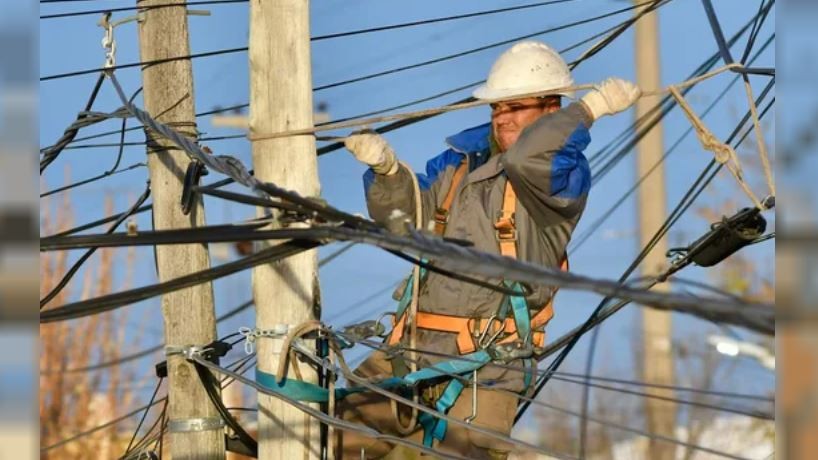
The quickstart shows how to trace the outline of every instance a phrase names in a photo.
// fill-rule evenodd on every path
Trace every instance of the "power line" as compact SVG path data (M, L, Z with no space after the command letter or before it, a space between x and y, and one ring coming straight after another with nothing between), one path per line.
M647 177L661 165L681 144L684 139L694 130L691 125L671 146L665 153L661 159L624 194L606 211L597 219L593 222L585 232L572 242L572 247L571 252L576 252L601 226L641 185ZM702 113L702 119L710 113L729 91L738 81L740 77L736 76L720 93ZM753 59L757 58L772 42L774 37L774 33L768 39ZM607 169L604 165L602 169Z
M622 282L632 273L647 253L669 229L686 211L714 177L719 168L717 168L705 179L708 174L715 164L715 160L711 160L668 217L664 223L620 278ZM533 394L537 395L545 385L550 375L555 371L583 334L590 330L612 314L630 302L626 300L621 301L609 308L607 313L603 314L603 310L611 297L607 297L602 300L588 319L584 324L564 337L565 348L547 369L547 373L539 379ZM729 137L727 143L732 142L738 133L750 117L750 112L748 111ZM763 99L772 87L775 80L771 80L765 89L755 102L757 103ZM519 420L529 405L524 403L519 409L515 421ZM555 350L557 344L547 347ZM657 282L653 281L648 288ZM762 114L767 113L765 108Z
M342 81L315 87L312 91L318 91L341 86L407 70L442 62L518 41L524 39L589 23L635 9L650 2L628 7L617 10L598 16L551 28L465 51L422 62L396 68ZM249 47L238 47L199 53L194 53L189 55L116 65L109 68L99 68L80 70L40 77L40 81L46 81L71 77L88 74L101 72L105 70L111 71L142 66L147 66L182 60L195 59L242 52L246 52Z
M404 108L417 104L430 101L448 95L473 87L485 82L485 80L480 80L435 94L390 107L341 119L333 122L344 121L364 117L379 115L387 112ZM623 30L633 23L633 19L629 19L593 35L561 50L560 53L565 53L617 29ZM197 118L209 115L231 111L241 110L249 107L249 103L243 103L221 108L217 108L195 114ZM119 129L88 136L75 138L72 142L90 140L118 133ZM336 143L319 149L319 155L339 148L342 144ZM233 136L223 136L219 138L205 138L199 140L214 140L231 139L244 137L242 134ZM583 55L583 57L572 62L570 66L574 67L592 55ZM393 125L400 127L414 123L414 121L397 122ZM103 145L90 145L84 147L92 147L101 146L110 147L116 144L105 144ZM141 127L132 127L125 131L132 131L141 129ZM144 145L144 142L127 144L130 145ZM468 98L457 102L462 102L472 100ZM321 123L315 126L320 126L327 123ZM421 117L416 121L422 121ZM331 147L328 151L327 147Z
M173 7L182 7L208 5L242 3L247 3L249 0L204 0L200 1L195 1L146 6L124 7L79 11L75 12L41 15L38 19L50 19L72 17L78 16L120 12L129 11L137 11L142 12L154 9Z
M329 84L322 85L314 88L314 91L320 91L363 81L404 71L418 68L462 57L519 41L589 23L629 11L652 2L645 2L645 3L620 9L600 15L566 24L523 35L460 52L408 65L401 66L386 70Z
M44 298L40 300L40 311L55 297L61 292L79 269L93 254L96 249L92 247L84 254L77 261L66 273L58 283ZM148 182L145 190L129 210L119 216L114 223L106 232L106 234L111 234L138 208L146 201L150 194L150 182Z

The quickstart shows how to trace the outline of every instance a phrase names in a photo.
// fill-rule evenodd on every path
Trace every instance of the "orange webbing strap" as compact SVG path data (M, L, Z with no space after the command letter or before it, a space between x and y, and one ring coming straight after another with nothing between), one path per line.
M434 218L435 223L434 230L435 234L442 236L444 234L447 224L448 224L449 214L458 186L467 172L467 161L464 159L454 172L450 187L443 201L438 208L435 209Z
M515 218L516 204L516 195L509 181L507 179L504 189L503 201L499 216L495 224L495 232L499 245L500 253L504 256L517 259L517 248L516 246L517 234Z
M510 334L497 342L504 343L512 342L518 339L514 318L507 318L504 322L497 319L488 324L488 319L446 315L419 311L416 318L416 324L418 328L443 332L456 333L458 349L461 354L471 353L476 350L475 338L483 334L492 335L497 332L500 325L504 325L502 334ZM531 318L532 342L535 347L542 348L545 344L545 332L535 330L543 328L554 316L553 299L556 292L556 288L549 301ZM406 313L398 319L386 344L393 345L398 343L402 336L406 320ZM564 271L569 270L568 258L564 258L560 268Z

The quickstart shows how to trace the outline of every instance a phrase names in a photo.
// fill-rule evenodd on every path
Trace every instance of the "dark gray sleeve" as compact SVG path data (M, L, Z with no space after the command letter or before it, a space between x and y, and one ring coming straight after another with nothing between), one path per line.
M401 165L397 173L391 176L376 174L370 175L371 181L366 192L366 199L369 213L372 219L379 223L386 225L393 210L397 209L414 219L415 213L415 193L412 178L413 172ZM424 229L432 216L437 203L436 198L441 183L436 180L428 189L421 189L421 197Z
M542 117L523 131L515 144L501 156L501 163L519 200L537 224L543 228L556 225L555 219L576 221L584 208L590 186L590 171L587 160L582 152L590 141L588 130L593 120L581 103L574 103L564 108Z

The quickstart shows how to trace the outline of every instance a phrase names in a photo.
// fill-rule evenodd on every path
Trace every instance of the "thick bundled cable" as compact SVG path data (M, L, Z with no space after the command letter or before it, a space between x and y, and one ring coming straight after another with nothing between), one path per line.
M317 246L330 239L366 243L393 251L417 253L419 257L439 261L431 267L493 279L508 279L535 284L590 291L617 298L623 298L657 308L682 311L711 320L745 327L760 333L774 334L774 311L770 305L729 301L722 298L707 298L669 293L661 293L625 286L613 281L596 279L539 266L461 246L415 232L408 236L395 235L378 230L337 227L317 227L313 228L284 229L258 232L260 239L270 239L273 235L291 240L239 260L206 271L198 272L158 284L161 290L150 286L79 302L44 312L40 322L57 321L96 313L201 282L207 281L277 258L282 258ZM202 235L197 239L170 238L166 244L201 241ZM161 235L177 235L188 230L166 230L153 233ZM126 238L127 235L97 235L98 238ZM253 239L252 232L243 232L240 239ZM275 193L275 189L262 184L262 188Z

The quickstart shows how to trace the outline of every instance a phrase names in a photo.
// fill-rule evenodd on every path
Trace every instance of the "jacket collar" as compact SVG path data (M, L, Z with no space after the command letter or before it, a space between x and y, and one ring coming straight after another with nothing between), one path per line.
M453 135L446 138L446 143L454 150L462 154L470 154L483 153L488 154L490 149L489 138L491 131L491 122L470 128Z

